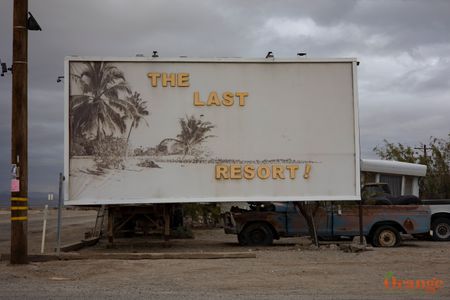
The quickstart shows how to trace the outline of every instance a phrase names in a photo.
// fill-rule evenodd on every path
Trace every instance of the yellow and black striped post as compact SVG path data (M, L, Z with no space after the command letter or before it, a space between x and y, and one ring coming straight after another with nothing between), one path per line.
M20 183L18 193L12 190L11 195L11 245L10 260L11 264L24 264L28 263L27 223L28 207L28 149L27 110L28 99L27 95L28 65L27 67L28 55L27 47L28 41L27 21L28 9L28 0L14 0L13 25L13 63L12 86L12 129L11 152L11 160L12 164L17 166L17 172L16 177Z
M29 200L25 197L11 197L11 221L27 221L28 201Z

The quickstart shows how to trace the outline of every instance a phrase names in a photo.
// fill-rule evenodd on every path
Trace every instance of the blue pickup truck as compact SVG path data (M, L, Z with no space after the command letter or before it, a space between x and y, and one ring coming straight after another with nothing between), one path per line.
M306 221L292 202L255 203L251 204L249 209L232 208L230 212L225 213L223 217L225 233L230 234L236 234L241 245L271 245L274 239L309 235ZM413 235L428 234L430 230L430 210L428 206L417 204L391 205L379 204L367 201L362 203L363 219L363 233L369 242L378 247L396 247L401 241L401 234L409 234ZM346 237L359 236L359 206L357 202L351 201L343 201L341 202L322 202L315 214L314 219L318 237L322 239L334 240Z

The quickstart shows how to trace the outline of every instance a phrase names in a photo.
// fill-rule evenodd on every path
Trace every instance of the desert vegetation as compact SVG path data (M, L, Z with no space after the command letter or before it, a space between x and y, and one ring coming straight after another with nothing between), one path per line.
M403 162L423 164L427 166L427 174L420 182L420 197L425 198L446 199L450 198L450 132L446 138L430 137L429 142L420 144L419 148L399 143L394 143L384 140L384 144L374 148L375 153L382 159L393 160Z

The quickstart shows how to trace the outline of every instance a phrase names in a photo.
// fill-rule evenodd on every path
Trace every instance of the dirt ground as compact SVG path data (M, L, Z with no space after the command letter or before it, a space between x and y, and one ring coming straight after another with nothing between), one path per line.
M16 266L9 265L7 261L0 262L0 299L18 298L35 299L69 298L80 299L90 298L95 299L113 298L119 299L312 299L450 299L450 242L406 241L398 248L386 249L379 248L359 253L346 253L337 249L325 247L315 250L301 244L305 239L293 238L276 241L272 247L242 247L238 245L235 236L225 235L221 229L194 230L195 239L172 240L168 243L153 239L136 238L132 240L118 239L115 248L107 248L106 240L93 247L82 250L83 253L140 252L222 252L253 251L257 258L233 259L172 259L150 260L92 260L56 261ZM73 242L81 239L85 233L95 222L95 211L64 211L63 243ZM42 211L30 212L29 233L30 253L39 253L42 223ZM440 283L435 291L405 287L393 289L390 285L394 277L398 280L429 280L429 286ZM0 253L9 253L9 238L8 223L9 212L0 212ZM52 211L49 223L49 238L46 252L51 252L55 244L54 235L56 211ZM388 276L389 289L385 287L384 278Z

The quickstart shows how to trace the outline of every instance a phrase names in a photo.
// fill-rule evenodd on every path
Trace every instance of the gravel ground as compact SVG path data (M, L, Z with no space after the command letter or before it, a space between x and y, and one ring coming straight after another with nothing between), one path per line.
M240 259L208 259L122 260L98 260L56 261L41 263L32 263L22 266L12 266L5 262L0 262L0 298L53 299L67 298L74 299L143 299L343 299L450 299L450 242L439 243L428 241L406 241L399 248L387 249L376 248L372 251L348 253L326 247L312 251L306 246L299 246L304 239L294 238L277 241L273 247L250 248L238 246L235 236L224 235L221 229L195 230L195 239L183 240L173 240L168 243L140 238L117 240L116 248L108 249L105 241L92 248L84 249L83 253L98 252L167 252L254 251L258 258ZM434 292L409 288L393 289L384 287L384 277L391 274L398 279L408 280L435 279L431 284L442 279L443 285ZM81 238L87 224L91 224L93 219L80 217L84 222L69 222L64 231L68 236ZM34 243L40 239L32 237L40 232L30 233L30 240ZM8 249L3 241L0 246L3 253ZM67 216L77 215L81 212L68 212Z

